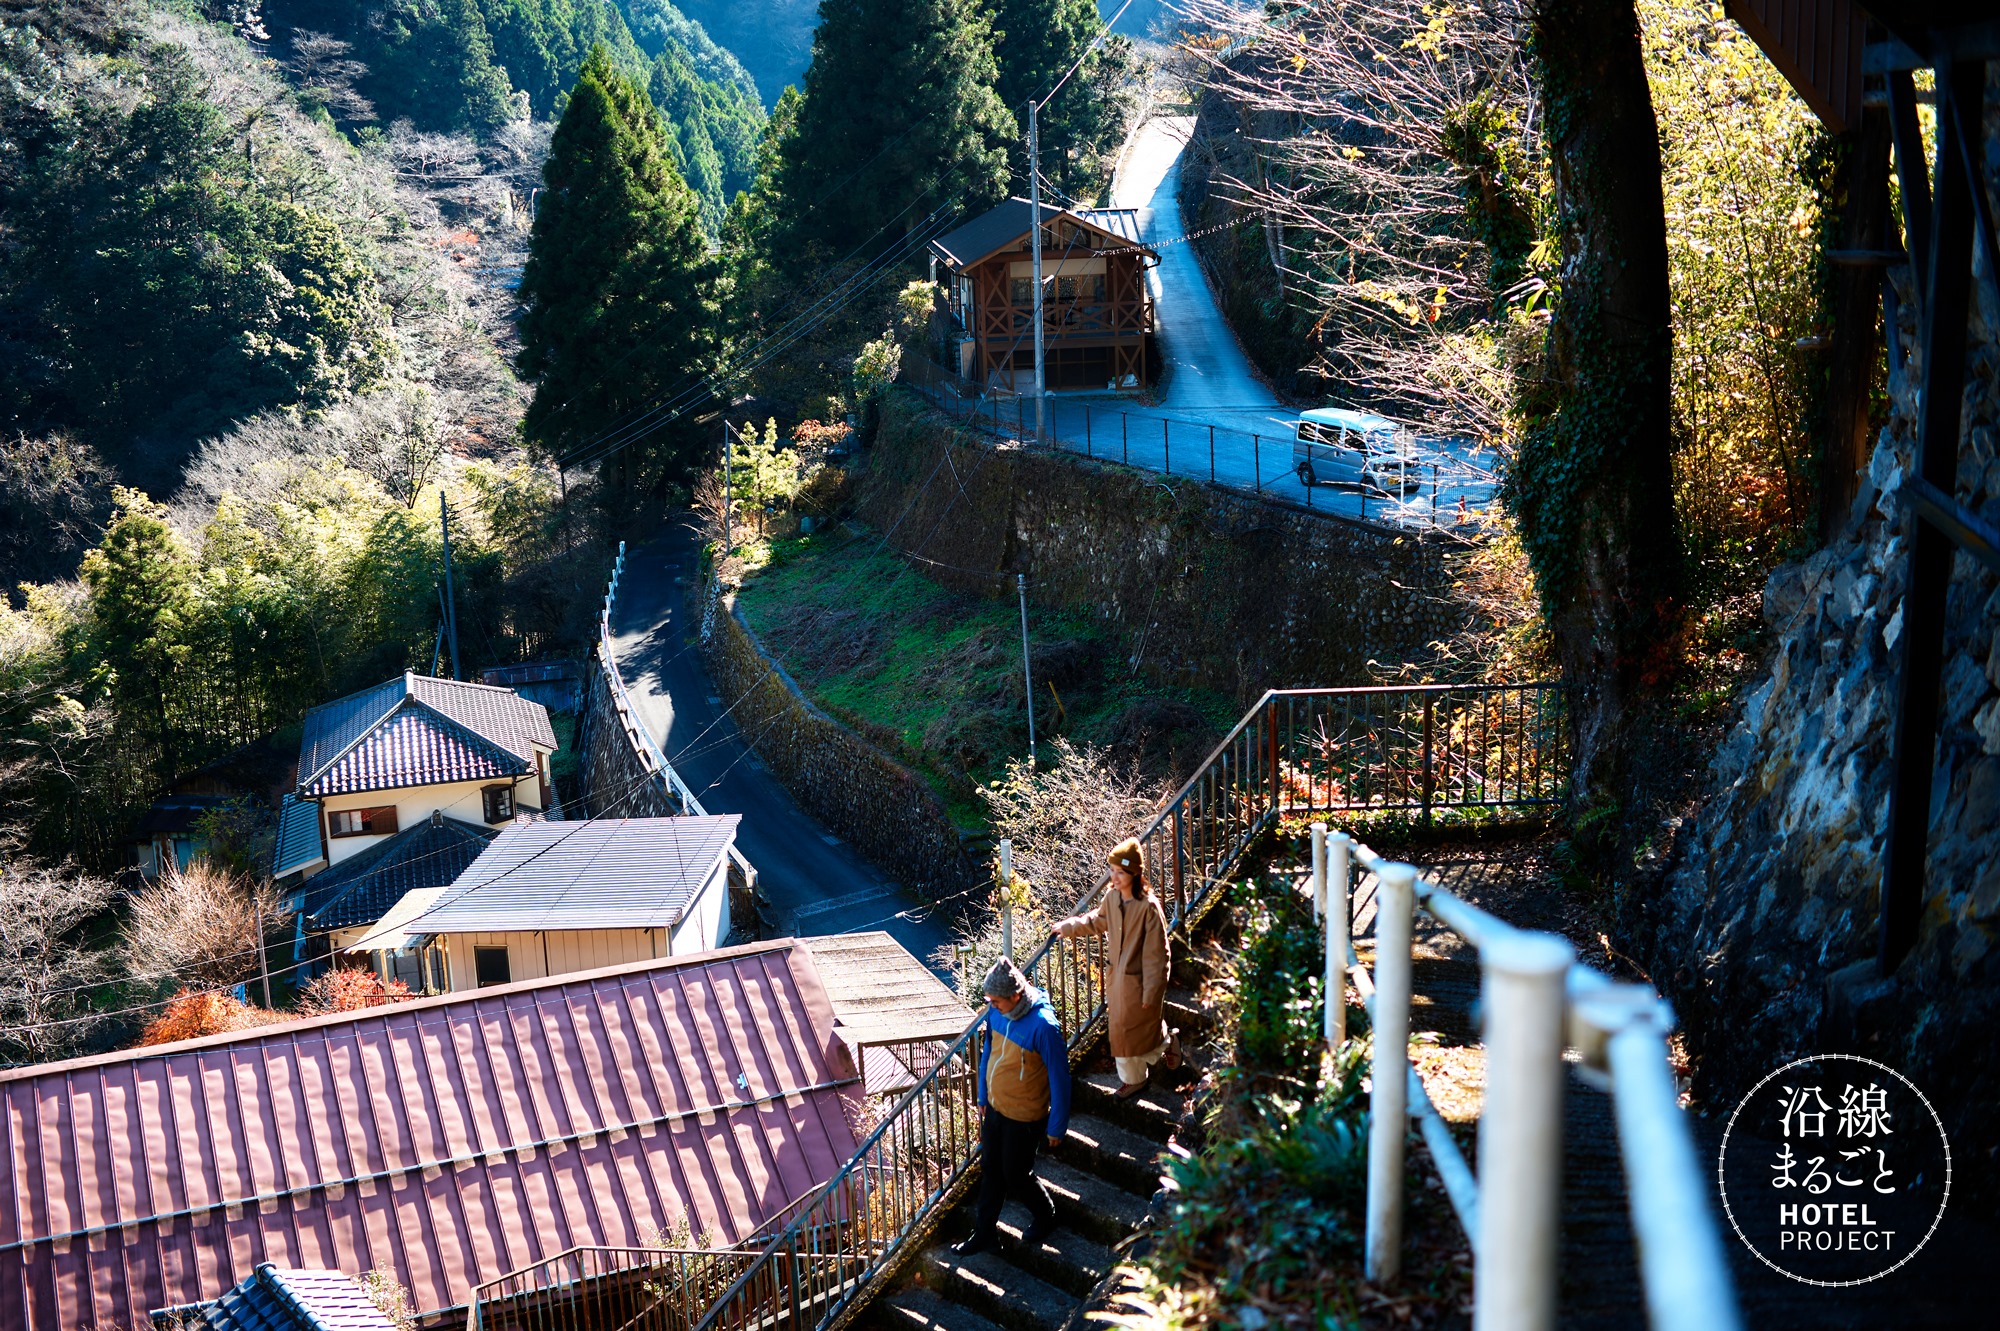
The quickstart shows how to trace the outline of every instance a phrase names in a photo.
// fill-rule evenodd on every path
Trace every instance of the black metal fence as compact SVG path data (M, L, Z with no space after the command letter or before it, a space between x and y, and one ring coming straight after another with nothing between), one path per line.
M1046 397L1039 444L1033 396L985 387L917 357L904 363L899 380L957 422L999 439L1187 478L1225 490L1390 527L1474 537L1482 532L1496 482L1491 471L1446 449L1428 448L1420 459L1386 477L1315 475L1310 482L1300 473L1290 423L1273 417L1269 432L1173 418L1140 407L1057 395Z

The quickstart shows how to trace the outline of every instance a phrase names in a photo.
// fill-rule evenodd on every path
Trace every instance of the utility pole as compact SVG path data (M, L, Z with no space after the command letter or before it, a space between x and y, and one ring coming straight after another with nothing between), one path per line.
M1017 574L1017 588L1019 599L1023 653L1024 684L1027 709L1028 741L1028 760L1031 768L1035 761L1035 750L1034 699L1029 645L1027 607L1025 596L1025 574Z
M270 974L266 956L264 932L264 918L261 903L256 908L257 948L259 966L262 978L262 986L265 1008L270 1009L273 1005Z
M1044 305L1042 258L1042 233L1039 198L1039 164L1036 102L1028 102L1028 148L1031 213L1031 258L1034 288L1032 312L1033 324L1035 413L1037 444L1046 442L1045 422ZM1032 756L1032 693L1029 704Z
M1002 838L999 844L1001 891L1000 905L1002 938L1001 943L1003 955L1011 961L1014 955L1013 930L1013 879L1011 839Z
M733 531L731 501L731 472L733 448L733 438L725 415L722 426L725 449L723 509L724 527L724 558L733 554Z
M444 560L445 621L452 665L452 677L455 681L461 678L459 648L455 614L455 599L447 499L441 491L440 498L440 513Z

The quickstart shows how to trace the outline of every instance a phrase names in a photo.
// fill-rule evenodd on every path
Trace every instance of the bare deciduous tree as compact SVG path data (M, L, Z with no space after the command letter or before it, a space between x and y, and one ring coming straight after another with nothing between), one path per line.
M1539 176L1540 146L1524 49L1524 17L1516 0L1475 0L1470 5L1436 6L1421 0L1310 1L1279 19L1233 0L1183 0L1194 34L1182 46L1189 74L1235 110L1243 146L1212 179L1212 187L1261 224L1287 296L1315 314L1321 331L1320 376L1363 404L1422 419L1428 426L1497 440L1504 436L1514 388L1511 367L1532 355L1541 335L1537 319L1507 317L1498 299L1532 280L1525 261L1536 237L1531 205Z
M116 894L110 881L80 872L70 865L46 866L11 857L0 848L0 1055L27 1061L44 1061L76 1050L96 1024L90 1009L90 989L114 977L113 956L108 950L91 946L83 933L91 920L108 906Z
M352 45L322 32L299 30L292 35L290 59L286 63L302 91L319 100L336 117L353 121L374 120L375 109L371 101L357 91L354 85L367 74L367 66L348 57Z
M1105 857L1119 841L1134 834L1159 803L1165 786L1147 780L1136 763L1120 763L1109 750L1085 743L1080 747L1060 735L1053 741L1054 763L1032 766L1021 760L1010 762L1005 777L980 791L989 808L995 836L1011 840L1015 874L1028 880L1035 905L1047 912L1066 914L1087 891L1103 883L1109 875Z
M157 882L133 895L124 929L122 951L133 978L142 981L171 981L190 990L228 988L259 974L258 942L291 917L272 885L232 874L198 858L185 869L169 866Z

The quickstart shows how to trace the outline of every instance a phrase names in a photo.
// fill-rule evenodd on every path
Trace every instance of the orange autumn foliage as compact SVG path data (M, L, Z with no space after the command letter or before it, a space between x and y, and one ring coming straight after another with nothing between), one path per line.
M256 1027L285 1019L285 1014L247 1004L222 991L184 991L173 998L155 1019L146 1026L137 1042L138 1046L149 1046Z
M373 971L357 968L342 968L332 970L315 978L302 989L298 1005L300 1013L319 1014L356 1011L416 997L401 980L385 981Z

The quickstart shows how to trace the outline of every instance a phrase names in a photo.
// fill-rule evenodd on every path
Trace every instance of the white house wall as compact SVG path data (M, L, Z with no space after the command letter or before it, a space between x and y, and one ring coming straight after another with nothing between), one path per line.
M334 837L327 832L329 814L339 811L393 806L397 809L398 831L406 830L429 818L435 810L462 822L484 826L483 790L497 782L461 782L328 796L321 801L321 827L328 853L328 868L386 839L383 835ZM513 785L518 810L534 813L540 809L539 782L532 773Z

